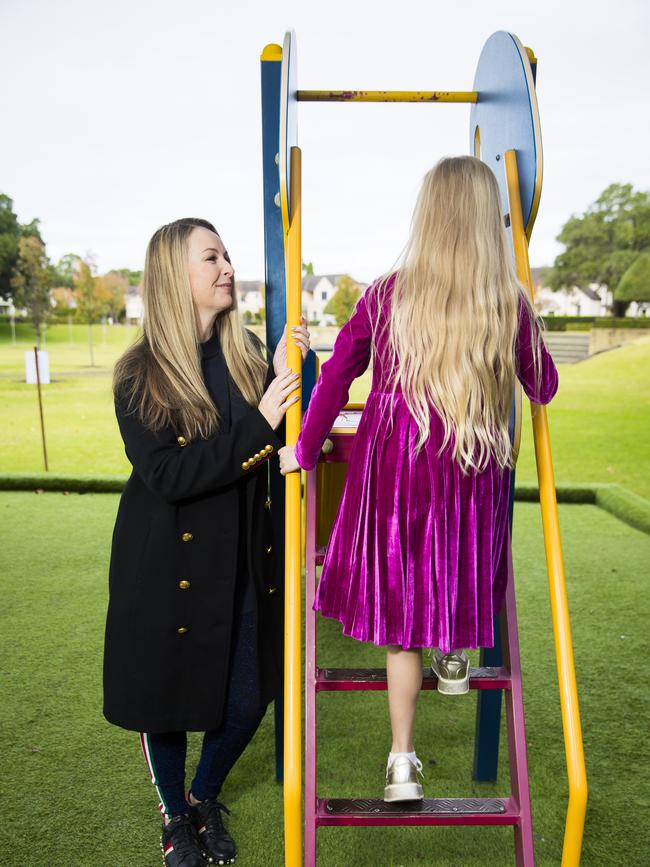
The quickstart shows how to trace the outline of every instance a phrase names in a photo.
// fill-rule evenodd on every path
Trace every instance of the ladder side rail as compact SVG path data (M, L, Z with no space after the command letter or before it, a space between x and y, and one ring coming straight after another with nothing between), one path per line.
M306 551L305 610L305 796L304 819L304 867L316 867L316 837L317 827L316 820L317 724L316 691L317 669L317 652L316 648L317 632L316 616L313 608L316 586L316 510L317 468L306 472L305 486L306 514L305 547Z
M504 608L502 616L502 644L505 664L510 671L511 681L511 689L506 691L505 698L508 739L509 767L512 797L516 804L519 814L519 822L514 826L515 846L515 855L517 867L534 867L534 851L525 726L522 677L521 669L513 569L510 545L508 540L508 575Z

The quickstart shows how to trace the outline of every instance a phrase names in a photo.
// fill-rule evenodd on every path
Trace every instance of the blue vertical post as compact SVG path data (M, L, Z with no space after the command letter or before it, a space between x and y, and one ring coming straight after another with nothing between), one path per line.
M263 163L263 203L264 225L266 341L270 354L274 353L286 323L286 287L284 241L281 211L277 203L279 192L279 177L277 159L279 148L280 98L282 47L271 43L265 47L261 56L262 157ZM270 497L272 502L273 542L278 573L276 586L282 591L284 584L284 530L285 484L276 462L270 462ZM284 744L283 740L284 718L283 693L280 689L275 702L275 734L276 780L280 782L283 778ZM302 407L306 409L315 381L315 355L311 350L303 365L302 386Z
M266 45L261 56L262 155L263 163L263 203L264 225L266 338L267 347L272 355L281 337L286 319L284 243L281 213L276 201L279 194L279 179L276 158L279 148L280 91L282 48L278 45ZM285 488L283 479L275 462L270 462L270 497L272 504L273 530L273 544L276 555L278 589L283 591L284 581L284 514ZM275 701L275 736L276 780L283 780L283 693L280 688ZM277 646L284 647L281 640Z

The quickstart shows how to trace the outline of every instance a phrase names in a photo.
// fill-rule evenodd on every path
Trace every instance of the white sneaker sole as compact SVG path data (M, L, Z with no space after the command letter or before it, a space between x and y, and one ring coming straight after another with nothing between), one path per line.
M437 688L440 693L446 695L461 695L469 692L470 667L468 665L468 672L466 678L462 680L451 680L441 676L434 663L432 663L431 668L434 675L438 680L438 684Z
M402 784L394 784L386 786L384 790L384 801L389 803L403 801L423 800L423 790L421 785L417 783L404 783Z

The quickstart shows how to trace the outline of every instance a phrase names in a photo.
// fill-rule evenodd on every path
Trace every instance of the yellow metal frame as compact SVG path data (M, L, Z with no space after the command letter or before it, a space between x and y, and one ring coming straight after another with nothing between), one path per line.
M301 572L302 550L301 527L301 474L296 471L285 476L286 494L285 522L285 666L284 700L285 712L284 745L284 790L285 864L289 867L299 867L302 863L302 759L301 690L302 677L301 654ZM300 324L301 310L301 150L297 147L291 147L291 222L286 233L287 287L287 334L291 334L291 328ZM289 408L286 414L286 445L295 445L300 431L301 419L301 399ZM302 362L300 348L292 341L287 339L287 365L295 372L301 372Z
M282 46L275 43L269 43L264 48L260 56L260 61L281 61L282 57Z
M562 867L579 867L588 793L575 671L557 505L548 421L545 406L531 404L531 410L539 489L541 511L550 595L569 788L562 861ZM533 296L528 253L528 240L524 229L520 195L516 151L510 150L505 153L505 167L516 269L518 278Z
M398 103L477 103L479 94L475 91L402 91L330 90L297 90L297 101L308 102L355 102Z

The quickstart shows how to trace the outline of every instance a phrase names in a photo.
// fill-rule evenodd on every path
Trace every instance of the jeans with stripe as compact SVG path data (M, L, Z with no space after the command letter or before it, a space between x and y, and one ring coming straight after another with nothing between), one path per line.
M227 775L254 735L265 713L259 702L255 615L246 611L234 621L229 677L222 721L219 728L204 734L200 758L191 787L192 796L201 801L215 797L219 794ZM185 767L187 744L186 732L140 733L141 744L152 780L158 792L161 811L169 817L186 813L188 808L185 793Z

